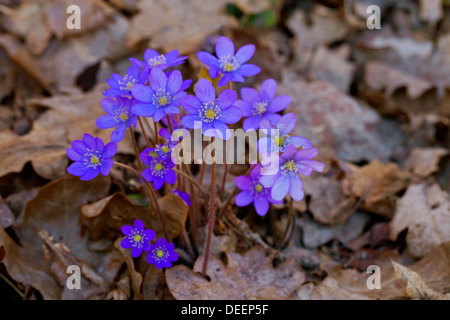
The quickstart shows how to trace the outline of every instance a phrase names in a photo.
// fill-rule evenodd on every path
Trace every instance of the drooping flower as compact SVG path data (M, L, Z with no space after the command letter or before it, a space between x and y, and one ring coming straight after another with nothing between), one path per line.
M143 68L148 68L152 69L152 68L156 67L162 70L184 63L188 56L179 56L178 50L173 50L165 54L160 54L155 50L151 49L147 49L144 53L144 58L145 62L132 58L129 60L135 63L139 66Z
M131 111L132 107L136 100L125 97L116 96L116 100L108 98L103 98L101 101L101 105L103 109L107 114L102 116L97 119L96 124L98 128L103 129L111 128L116 127L116 128L111 134L111 141L116 143L120 142L123 138L125 134L127 127L136 126L138 117Z
M241 94L242 100L237 100L235 105L241 108L244 117L248 117L243 121L243 128L245 132L251 129L257 130L260 126L261 119L269 119L272 123L276 123L281 116L277 113L285 109L291 102L291 97L287 95L282 95L275 97L277 86L276 80L270 79L266 79L261 86L259 92L255 89L246 87L241 89Z
M154 264L156 268L161 269L164 267L169 269L172 265L172 262L178 261L178 255L176 251L175 252L175 247L173 243L168 243L166 239L162 238L158 238L155 243L150 245L149 253L147 255L147 260L149 264Z
M154 121L159 121L168 114L175 113L180 113L179 107L183 98L186 96L186 92L180 90L182 83L182 79L180 71L176 70L173 71L168 78L163 71L158 68L153 68L150 73L149 77L150 87L138 84L132 87L131 91L134 98L139 101L132 107L132 112L140 116L153 117Z
M140 154L140 158L144 164L148 165L149 167L143 170L142 175L148 182L153 182L153 186L157 191L163 186L164 182L171 184L175 183L177 178L176 174L172 169L175 165L171 159L171 157L169 157L162 159L159 156L155 155L155 151L151 148L147 148L142 152Z
M134 227L129 225L125 225L121 227L121 230L125 236L121 243L121 247L125 249L132 249L131 252L132 257L138 257L143 252L147 252L150 247L150 243L156 236L155 230L149 229L145 229L144 223L141 220L137 219L134 222Z
M199 60L209 67L209 73L211 78L217 78L220 74L224 74L218 83L219 86L225 86L229 81L240 82L244 82L244 77L249 76L253 76L259 73L261 69L257 66L252 64L245 64L253 55L256 47L252 44L244 45L235 53L235 48L233 42L225 36L221 36L218 40L215 46L215 50L216 56L213 55L207 52L201 51L196 54Z
M261 178L260 181L263 186L267 188L271 187L271 197L276 200L281 200L289 193L292 198L296 201L300 201L304 195L302 182L299 175L300 174L308 176L314 171L320 172L324 170L325 164L324 164L312 159L318 154L318 150L314 148L308 148L297 151L296 147L291 144L286 147L285 152L279 157L279 165L274 168L267 168L267 170Z
M290 136L289 133L294 129L296 122L296 118L293 113L289 113L284 115L277 121L275 126L272 126L270 119L263 119L260 125L261 129L266 130L268 136L259 139L258 144L258 151L264 155L271 152L279 153L277 152L284 152L288 145L293 144L297 148L302 147L303 149L312 147L311 142L307 139L303 137L295 136ZM271 131L275 128L274 132Z
M183 192L181 190L175 189L171 192L177 195L189 206L191 205L190 197L189 193Z
M238 122L242 116L241 110L233 105L237 97L236 91L227 89L221 92L216 101L215 90L211 82L205 79L200 79L197 84L195 90L195 96L191 95L186 96L182 102L182 106L189 114L184 116L181 121L184 126L191 129L195 129L202 128L202 134L212 137L219 137L224 140L228 139L232 135L227 125Z
M239 176L234 179L236 185L241 191L235 198L235 202L237 206L241 207L246 206L253 202L256 211L258 215L263 216L268 212L269 208L269 203L276 204L281 204L283 201L278 201L273 199L271 195L271 188L267 188L262 185L260 181L261 175L261 165L257 164L251 171L249 176Z
M85 133L82 140L74 140L72 143L72 147L66 150L68 157L75 162L67 168L67 172L73 175L80 176L80 180L90 180L95 178L100 173L105 176L108 175L113 164L113 160L111 158L117 153L117 143L111 142L105 145L101 139L97 137L95 138L89 134Z
M120 75L115 73L111 74L111 78L106 80L107 83L111 88L106 89L102 94L107 97L114 98L118 96L131 96L131 88L136 84L144 84L147 80L149 72L149 69L140 71L142 70L137 63L133 62L132 61L132 65L127 69L125 76Z

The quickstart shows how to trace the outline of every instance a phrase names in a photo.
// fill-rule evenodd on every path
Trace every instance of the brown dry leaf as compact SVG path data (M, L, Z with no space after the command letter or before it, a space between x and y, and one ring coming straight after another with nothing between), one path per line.
M341 183L342 191L349 196L354 196L363 199L361 207L372 212L388 217L392 216L394 212L393 196L397 193L406 188L411 178L409 173L400 169L396 163L384 163L377 159L370 163L361 167L349 163L343 164L346 175Z
M450 201L448 193L442 190L437 183L427 187L424 183L409 186L402 198L397 201L397 207L396 212L390 224L391 231L390 238L394 241L400 233L407 228L406 242L408 246L408 250L413 257L419 258L424 256L434 248L443 243L450 241Z
M158 237L163 237L163 235L161 223L154 209L150 209L135 205L129 201L125 194L121 193L115 193L115 194L91 204L85 205L80 209L84 217L83 223L90 231L91 239L112 239L119 235L121 227L126 224L133 225L135 219L139 219L143 221L146 227L155 230ZM181 198L174 194L169 194L158 200L158 202L168 233L171 238L179 236L184 229L189 208Z
M232 17L227 15L225 11L225 5L230 1L224 0L210 1L206 2L202 0L186 0L181 2L177 0L141 0L138 5L140 12L132 17L130 27L125 38L125 42L128 47L132 47L142 40L146 39L150 39L149 47L154 48L161 48L166 52L177 49L183 54L194 52L204 40L206 36L213 33L226 26L237 26L236 20Z
M339 283L334 278L327 277L319 285L315 285L312 283L308 283L302 286L297 290L295 300L368 300L369 298L365 296L358 293L354 293L341 287Z
M134 300L142 300L142 296L141 287L143 279L142 274L136 271L134 261L131 255L131 251L126 249L122 248L120 244L123 238L118 238L114 243L114 247L119 251L123 258L127 266L128 270L130 274L131 282L131 286L133 290L133 296Z
M14 81L15 79L16 68L7 55L4 50L0 48L0 76L2 80L2 84L0 87L0 100L9 95L12 91L15 85ZM0 117L1 122L0 127L0 131L9 127L7 119L8 115L4 113L6 111L1 111L2 115Z
M408 170L422 178L426 178L433 173L439 170L439 163L441 158L449 154L448 149L442 148L413 148L410 152L408 156L405 160L403 165L406 170Z
M305 275L294 259L288 259L274 269L272 262L273 256L267 256L264 249L257 246L242 255L234 252L226 252L227 260L226 265L214 255L210 256L206 274L211 278L210 282L196 273L201 271L204 256L198 258L192 270L183 265L178 265L166 271L166 280L170 291L177 300L199 299L222 300L241 300L256 299L279 300L288 299L293 291L299 287L305 280Z
M406 282L405 289L405 296L411 299L429 300L433 300L442 299L444 296L444 294L435 291L427 286L427 285L419 274L404 266L392 260L396 279L403 282Z
M232 0L234 1L230 1L246 14L250 15L251 14L256 14L261 13L261 12L266 10L270 10L272 6L270 0Z
M0 227L4 228L5 229L11 226L14 222L15 218L7 204L3 199L1 195L0 196Z

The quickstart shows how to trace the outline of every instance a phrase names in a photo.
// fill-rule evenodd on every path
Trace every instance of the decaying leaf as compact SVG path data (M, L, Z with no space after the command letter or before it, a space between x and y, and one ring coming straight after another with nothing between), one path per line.
M408 170L422 178L426 178L433 173L439 170L439 163L442 157L446 156L449 152L448 149L442 148L413 148L404 162L404 169Z
M270 299L277 300L288 299L292 292L304 282L305 274L293 259L288 259L274 269L271 256L266 256L265 250L260 247L254 247L243 255L232 252L226 252L227 260L226 265L214 255L210 256L206 274L211 278L211 282L196 273L202 270L203 256L198 258L192 270L183 265L178 265L166 271L166 280L171 292L177 300L194 299L214 299L225 300L232 299L236 300L249 299Z
M343 288L339 286L339 282L332 278L328 277L319 284L315 286L313 283L308 283L302 286L297 290L297 294L294 300L365 300L370 299L365 296L358 293L354 293Z
M442 190L437 183L429 186L423 183L409 186L404 196L397 201L397 207L396 212L390 224L391 231L390 236L392 240L396 239L400 232L407 229L406 241L408 245L408 250L412 256L417 258L422 257L436 247L443 243L450 241L450 201L448 193Z

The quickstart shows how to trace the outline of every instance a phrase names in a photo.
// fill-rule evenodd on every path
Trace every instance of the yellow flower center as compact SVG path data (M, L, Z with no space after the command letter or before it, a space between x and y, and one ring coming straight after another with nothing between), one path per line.
M225 71L233 71L233 67L232 63L226 63L224 67Z
M168 102L166 97L160 97L159 99L159 103L161 106L165 106L167 103Z
M98 164L100 160L99 159L97 156L91 156L90 160L92 164Z
M163 166L161 163L159 163L155 165L155 169L159 171L162 170Z
M212 110L208 110L205 112L205 116L209 119L214 119L216 115L214 111Z
M164 251L162 250L157 250L156 253L157 257L161 258L162 257L164 256Z
M257 184L255 187L255 188L257 192L261 192L263 190L263 186L261 184Z
M126 86L127 90L130 90L134 84L135 83L133 83L129 81L129 83L128 81Z
M167 146L163 146L162 149L162 150L164 153L168 153L169 152L169 148Z
M134 238L135 243L136 242L140 242L142 238L141 235L135 235Z
M277 137L273 139L274 144L278 146L282 146L283 142L283 138L281 137Z
M120 116L120 117L123 121L127 121L128 120L128 116L124 113L123 112Z
M292 161L288 161L287 163L286 161L285 168L288 171L294 171L296 167L294 162Z

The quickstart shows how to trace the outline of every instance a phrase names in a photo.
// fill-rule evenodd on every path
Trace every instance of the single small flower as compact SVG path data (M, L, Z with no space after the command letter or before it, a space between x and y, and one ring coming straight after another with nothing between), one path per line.
M309 176L313 171L322 172L325 166L326 165L312 159L318 154L318 150L314 148L308 148L297 151L296 147L291 144L286 147L285 152L280 156L278 166L275 168L267 168L260 180L262 185L267 188L271 187L271 197L276 200L281 200L289 193L292 198L296 201L300 201L304 196L303 185L299 174Z
M149 253L147 255L147 260L149 264L154 264L156 268L161 269L164 267L169 269L172 265L172 262L178 261L178 255L176 251L175 252L175 247L173 243L168 243L166 239L162 238L158 238L155 243L150 245Z
M132 113L131 109L135 102L135 100L124 97L117 96L115 100L108 98L103 98L101 101L101 105L103 109L107 114L102 116L97 119L96 124L98 128L103 129L111 128L116 127L116 128L111 134L111 141L116 143L120 142L123 138L125 134L127 127L136 126L138 117Z
M189 114L184 116L181 121L184 126L191 129L195 129L202 128L202 134L212 137L219 137L224 140L228 139L232 135L227 125L238 122L242 116L241 110L233 105L237 97L236 91L228 89L222 91L216 101L215 90L211 82L205 79L200 79L197 84L195 90L195 96L191 95L186 96L182 102L182 106Z
M148 148L140 153L140 158L144 164L148 165L149 167L143 170L142 175L148 182L153 182L153 186L157 191L163 186L164 182L166 182L173 185L176 181L177 175L172 169L175 165L171 159L171 157L169 157L162 159L156 154L153 148Z
M186 92L180 90L183 81L180 71L174 70L168 78L165 73L158 68L153 68L150 73L149 77L150 87L144 85L138 84L132 87L131 91L134 98L139 101L132 107L132 112L139 116L152 117L155 122L159 121L168 114L174 113L176 114L180 113L179 107L183 98L186 96Z
M281 204L283 201L278 201L273 199L271 195L271 188L267 188L262 185L260 181L261 176L261 165L257 164L251 171L249 176L239 176L234 179L235 183L238 188L243 191L236 195L235 200L236 205L240 207L246 206L253 202L256 211L258 215L263 216L268 212L269 208L269 203L276 204Z
M156 236L155 230L149 229L145 229L144 223L141 220L137 219L134 222L134 227L129 225L125 225L121 227L121 230L125 236L121 243L121 247L125 249L132 249L131 252L132 257L138 257L143 252L147 252L150 247L150 243Z
M253 76L259 73L261 69L257 66L253 64L244 64L251 59L255 51L255 47L253 44L243 45L235 54L235 48L233 42L228 38L222 35L218 40L215 46L215 50L216 56L213 55L207 52L201 51L196 54L199 60L209 67L209 74L211 78L217 78L219 74L223 74L222 78L219 80L218 85L222 86L226 85L229 81L240 82L244 82L244 77L249 76Z
M155 50L151 49L147 49L144 53L144 58L145 62L132 58L129 59L135 63L142 68L149 68L151 69L156 67L162 70L184 63L188 56L179 56L178 50L173 50L165 54L160 54Z
M66 150L68 157L75 162L67 168L67 172L76 176L80 176L80 180L90 180L95 178L100 173L105 176L108 175L113 165L113 161L111 158L117 153L117 143L111 142L105 145L101 139L97 137L95 138L89 134L85 133L82 140L73 140L71 147Z
M278 153L279 152L284 152L288 145L293 144L297 148L302 147L303 149L312 147L311 142L307 139L303 137L289 135L294 128L296 123L296 118L293 113L289 113L284 115L277 121L274 127L269 119L263 119L260 125L261 129L266 130L267 136L259 139L258 144L258 150L262 155L272 152ZM272 131L274 128L275 134Z
M127 71L124 77L119 74L113 73L110 78L106 80L107 83L111 88L105 90L103 95L107 97L114 98L118 96L131 96L131 88L136 84L145 84L147 80L149 72L149 69L140 71L141 69L138 64L132 62L132 64L127 70Z
M156 148L148 148L149 152L151 156L157 157L162 160L164 160L171 156L172 152L176 146L177 145L177 141L172 141L172 136L169 130L165 128L161 128L159 132L159 136L163 137L168 141L164 144L159 144L154 147Z
M183 192L181 190L175 189L172 192L172 193L178 195L189 207L191 204L190 197L189 193Z
M259 92L255 89L246 87L241 89L240 93L241 93L242 100L237 100L235 105L241 108L244 117L248 117L243 121L243 128L245 132L251 129L256 130L260 128L260 122L264 119L269 119L272 123L276 123L281 116L277 113L285 109L291 102L291 97L287 95L282 95L275 97L277 88L277 84L275 80L271 79L266 79L261 86Z

